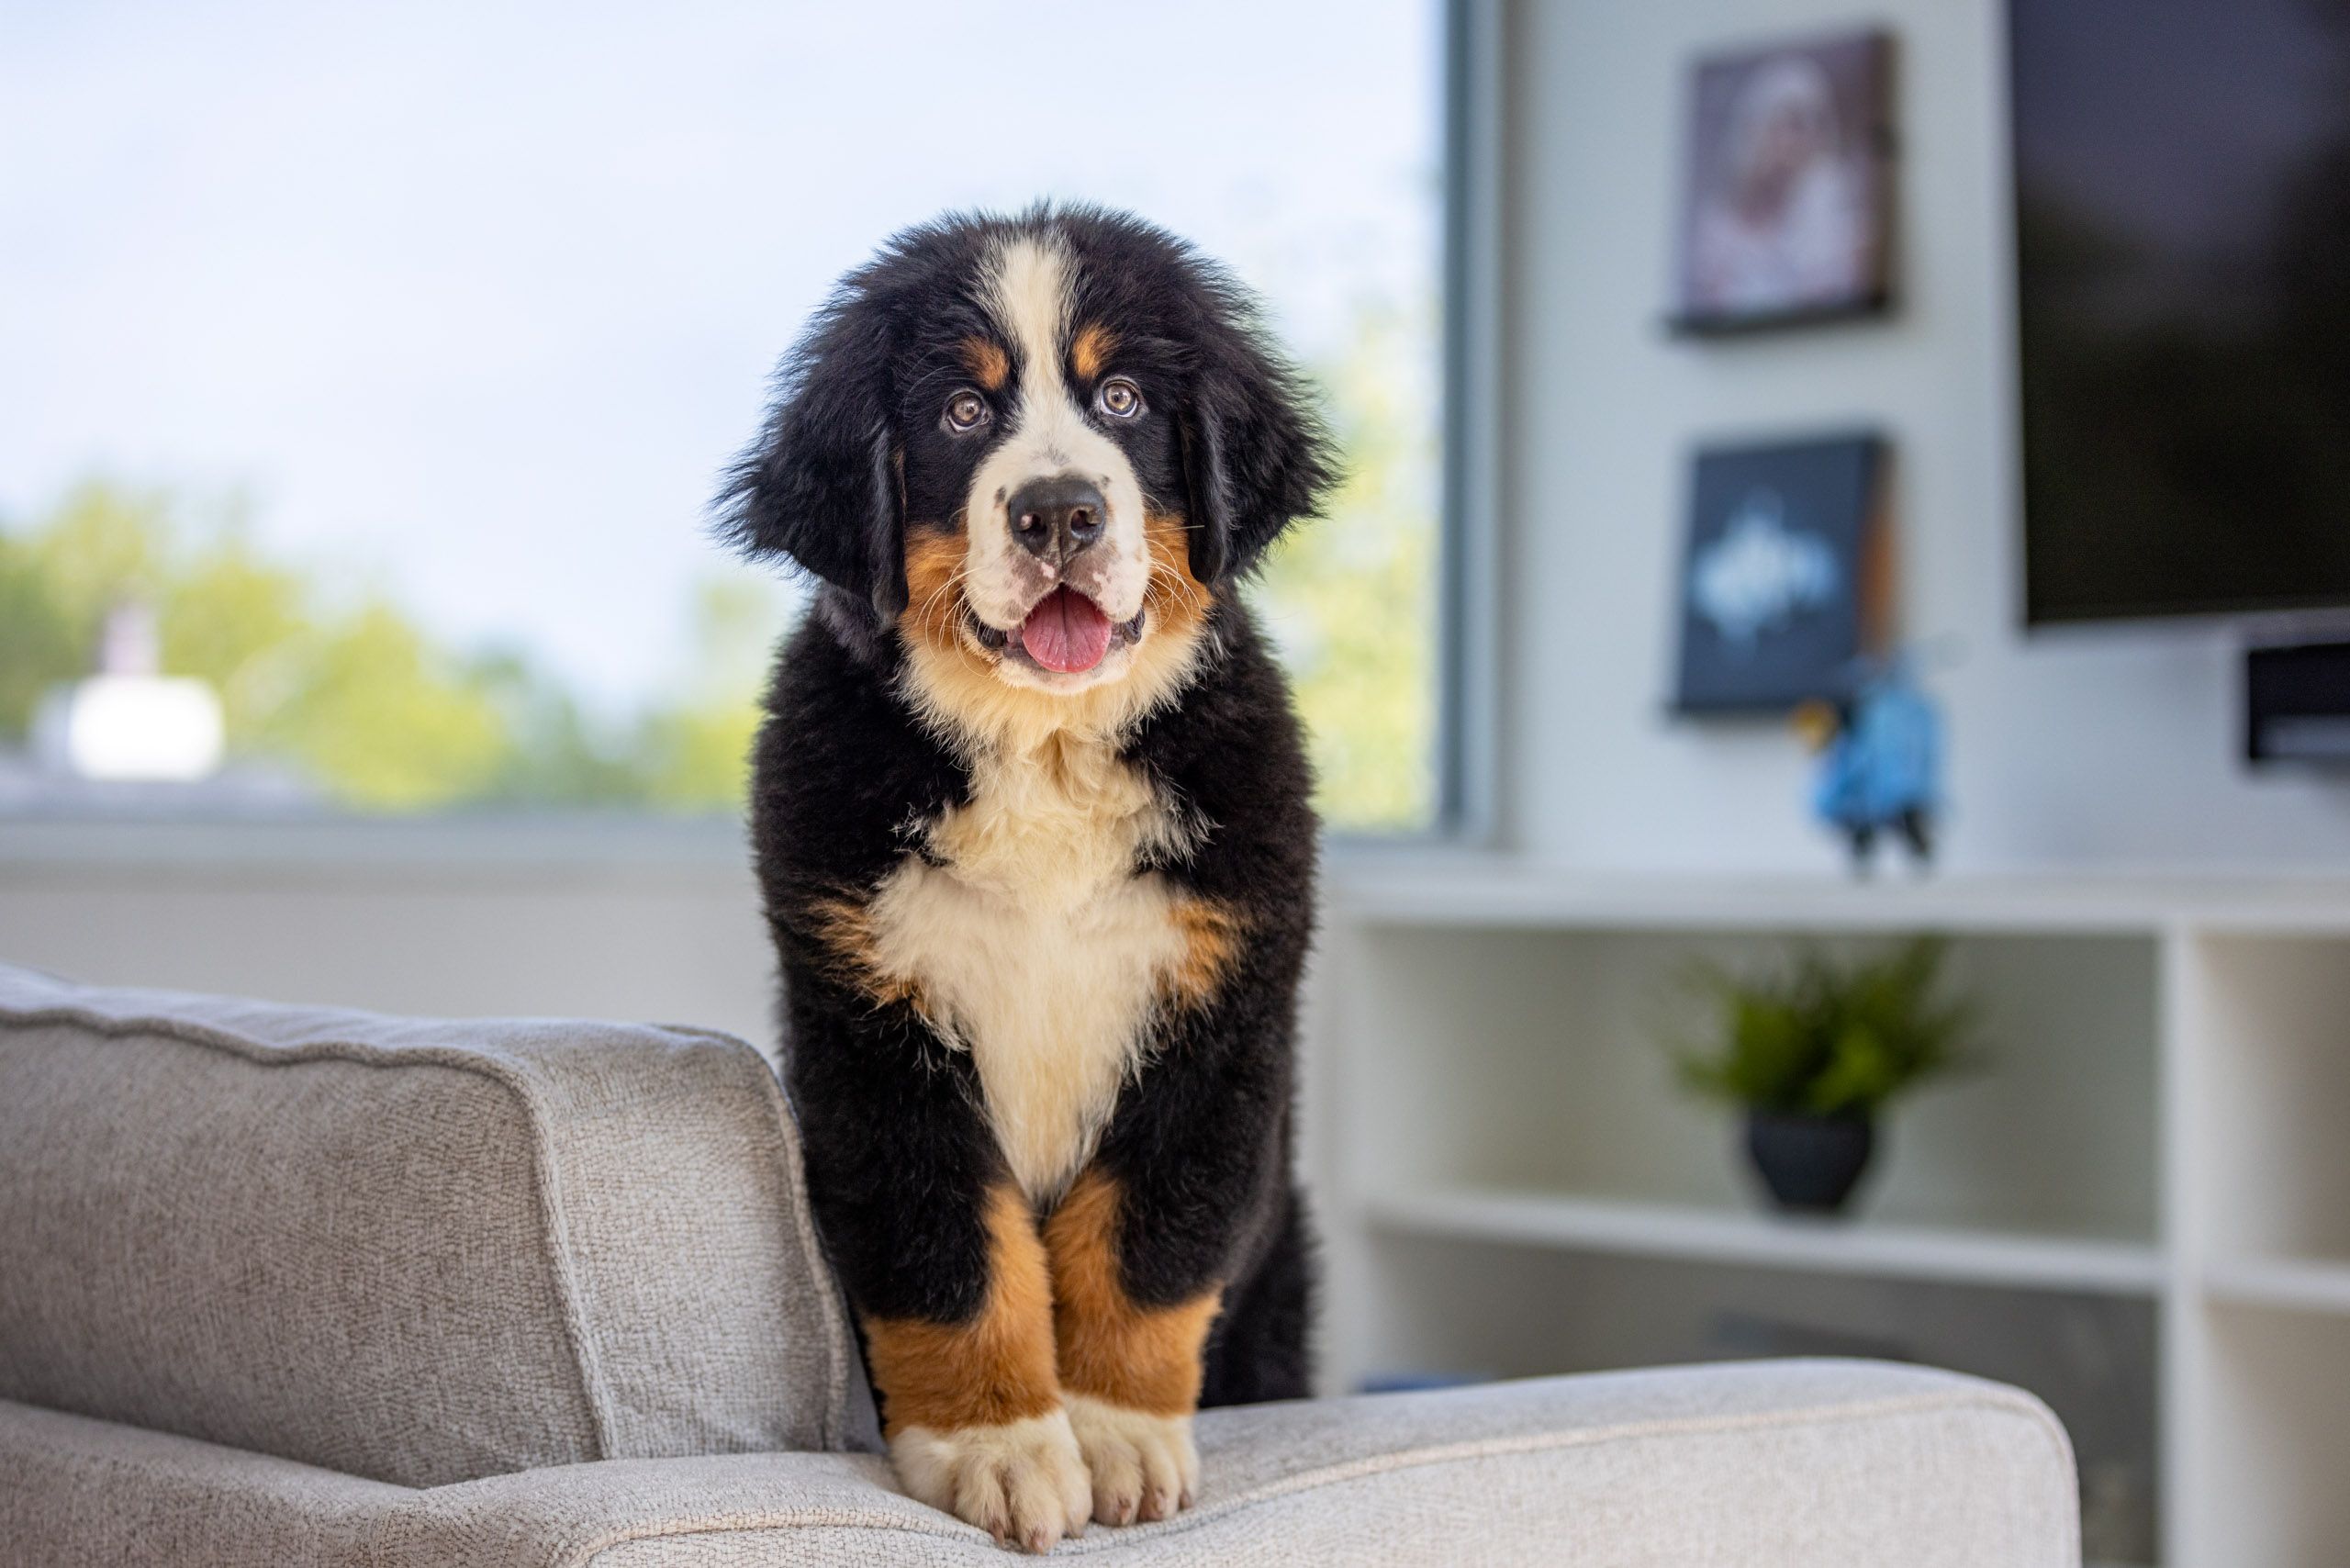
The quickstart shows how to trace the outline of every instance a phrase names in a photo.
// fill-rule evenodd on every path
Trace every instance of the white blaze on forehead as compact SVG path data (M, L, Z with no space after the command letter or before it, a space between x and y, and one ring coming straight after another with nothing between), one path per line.
M1026 426L1038 409L1069 401L1061 367L1061 350L1071 306L1067 285L1068 259L1062 245L1048 238L1021 238L1004 244L996 254L990 282L992 312L1018 352L1021 363L1022 424Z
M1031 480L1074 473L1098 485L1108 505L1100 539L1068 566L1068 581L1091 597L1113 620L1124 622L1140 610L1149 569L1141 486L1125 451L1087 419L1064 372L1064 348L1071 329L1073 259L1058 235L1023 234L1002 241L986 264L984 288L988 309L1018 357L1018 376L1002 413L1006 432L975 471L966 498L968 563L964 589L974 610L990 624L1008 630L1017 623L1050 584L1013 536L1006 501Z

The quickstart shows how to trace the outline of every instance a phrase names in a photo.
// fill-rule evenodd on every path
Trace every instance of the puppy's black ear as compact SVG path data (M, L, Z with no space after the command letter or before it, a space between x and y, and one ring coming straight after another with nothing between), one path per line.
M889 409L890 342L878 321L852 298L836 300L784 363L778 398L760 436L739 458L715 507L720 530L736 547L754 556L783 554L824 581L869 601L885 621L906 606L901 484Z
M1180 419L1189 506L1189 557L1193 577L1207 584L1246 574L1281 531L1293 521L1317 513L1337 477L1332 444L1299 372L1266 340L1250 306L1234 291L1215 302L1189 403Z

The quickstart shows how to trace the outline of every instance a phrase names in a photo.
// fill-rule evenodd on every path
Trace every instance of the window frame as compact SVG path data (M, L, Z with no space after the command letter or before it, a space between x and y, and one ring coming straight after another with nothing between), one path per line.
M1434 841L1459 847L1491 847L1499 835L1500 526L1502 326L1505 311L1504 234L1505 106L1505 0L1443 0L1441 415L1436 812L1424 833L1355 842L1411 844Z
M1326 828L1333 854L1348 858L1449 850L1490 850L1501 846L1499 685L1502 639L1500 493L1505 98L1505 0L1441 0L1439 398L1438 567L1436 654L1435 798L1429 821L1420 828L1392 833Z

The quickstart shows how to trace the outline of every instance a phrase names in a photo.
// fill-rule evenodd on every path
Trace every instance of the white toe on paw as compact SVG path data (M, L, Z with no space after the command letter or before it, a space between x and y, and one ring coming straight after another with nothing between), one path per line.
M997 1540L1035 1553L1048 1551L1065 1536L1081 1533L1091 1509L1092 1489L1067 1414L1059 1410L1012 1423L941 1431L916 1426L904 1428L890 1440L892 1461L902 1486L915 1498L989 1531Z
M1116 1525L1169 1518L1192 1503L1199 1487L1200 1467L1189 1415L1172 1417L1147 1414L1072 1394L1065 1394L1070 1423L1091 1479L1092 1518L1099 1523Z

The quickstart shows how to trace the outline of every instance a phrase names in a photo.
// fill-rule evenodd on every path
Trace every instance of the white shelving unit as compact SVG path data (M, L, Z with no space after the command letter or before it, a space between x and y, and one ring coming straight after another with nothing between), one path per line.
M2211 1263L2204 1271L2204 1291L2211 1299L2229 1305L2330 1312L2350 1316L2350 1263L2268 1259Z
M1643 1257L1884 1278L2156 1296L2166 1274L2159 1249L2137 1243L1897 1225L1855 1226L1836 1220L1528 1192L1431 1189L1371 1198L1366 1212L1373 1228L1402 1234L1556 1247L1622 1257Z
M1589 879L1499 860L1445 858L1336 867L1315 990L1316 1150L1332 1278L1326 1315L1333 1376L1519 1374L1783 1351L1906 1354L2025 1383L2054 1404L2080 1447L2092 1557L2181 1568L2313 1568L2350 1562L2350 884L1948 879L1911 883ZM1795 1221L1761 1211L1732 1153L1733 1118L1675 1090L1662 1040L1695 1020L1677 1009L1673 975L1693 958L1765 963L1796 937L1843 945L1911 932L1953 937L1952 980L1982 1002L1987 1069L1897 1108L1854 1220Z

